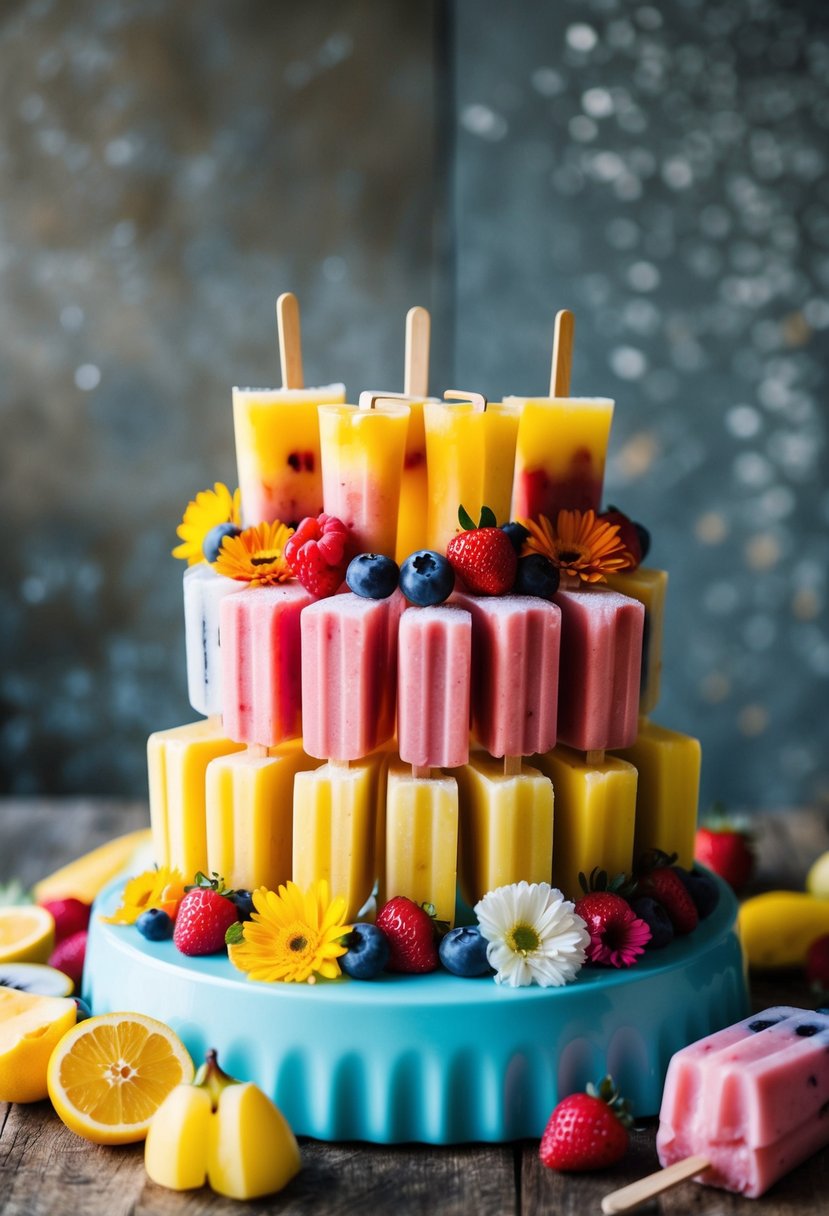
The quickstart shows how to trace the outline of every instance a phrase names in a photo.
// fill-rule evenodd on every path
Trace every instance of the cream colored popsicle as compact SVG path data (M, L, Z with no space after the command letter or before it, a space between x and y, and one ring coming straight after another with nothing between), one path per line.
M219 617L221 600L228 594L240 591L245 584L218 574L209 564L203 562L186 568L183 579L188 696L192 708L207 717L221 713L221 671Z
M220 612L222 667L222 699L224 728L229 737L239 741L271 747L300 736L302 732L301 696L301 648L300 615L303 609L315 602L315 598L295 581L272 586L248 587L222 601Z
M427 774L431 767L454 767L465 763L469 753L469 716L472 634L471 615L463 606L445 604L431 607L409 607L403 612L399 625L398 749L401 759Z
M643 717L640 721L637 739L631 746L618 752L619 757L635 766L638 773L634 846L634 859L638 859L644 852L656 848L668 854L676 853L679 866L692 867L698 813L701 761L701 747L698 739L660 726Z
M434 906L436 918L454 924L457 872L458 813L458 787L454 777L443 774L429 778L414 777L410 768L398 760L389 765L386 801L386 843L384 885L380 892L379 904L399 894L419 903L429 903Z

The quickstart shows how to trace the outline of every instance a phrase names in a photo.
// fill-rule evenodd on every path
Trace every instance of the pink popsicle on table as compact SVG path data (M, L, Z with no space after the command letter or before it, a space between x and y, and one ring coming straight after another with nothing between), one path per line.
M562 614L559 606L538 597L513 595L491 597L457 593L452 601L470 611L472 622L472 724L477 741L493 756L526 756L549 751L557 744L557 705Z
M388 599L373 600L350 593L320 599L304 611L301 617L303 730L304 749L310 756L342 762L360 759L392 737L395 725L398 621L406 603L402 593L396 590Z
M249 587L224 599L220 611L222 674L222 715L225 733L233 740L269 747L300 736L302 732L300 613L315 601L314 597L295 581L273 586Z
M787 1007L774 1007L709 1036L674 1054L666 1078L656 1147L663 1167L693 1156L705 1158L709 1166L697 1176L699 1181L756 1198L780 1178L829 1141L829 1015Z
M398 747L400 758L417 770L459 766L467 762L469 751L469 717L472 626L470 612L456 604L429 607L408 607L399 620Z
M561 610L561 652L558 707L558 740L577 750L594 751L631 746L637 737L644 616L644 608L641 602L605 588L559 591L554 600Z

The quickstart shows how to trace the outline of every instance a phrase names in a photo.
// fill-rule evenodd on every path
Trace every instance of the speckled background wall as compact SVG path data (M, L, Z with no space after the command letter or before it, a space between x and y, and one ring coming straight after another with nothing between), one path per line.
M699 734L705 749L703 797L748 807L829 802L826 417L829 310L829 10L818 0L679 0L657 7L626 0L569 0L508 6L489 0L437 3L265 0L6 2L0 10L0 493L5 527L0 600L0 788L6 791L143 793L145 734L186 719L179 565L168 556L182 507L194 490L234 475L229 385L278 380L272 301L286 287L301 296L308 381L344 379L350 390L401 380L403 314L414 301L430 305L435 319L434 388L455 381L496 395L544 390L554 309L568 303L578 314L573 390L617 397L607 495L653 528L653 561L672 571L661 722Z

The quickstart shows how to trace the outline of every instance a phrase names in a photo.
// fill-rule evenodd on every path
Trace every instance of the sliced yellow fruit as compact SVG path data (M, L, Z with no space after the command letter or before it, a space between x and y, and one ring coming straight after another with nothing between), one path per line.
M133 855L138 849L151 843L150 828L120 836L93 850L41 880L33 887L33 897L38 903L72 897L91 903L102 888L128 865Z
M829 899L829 850L820 855L811 866L806 878L806 889L812 896L822 899Z
M48 910L35 905L0 907L0 963L13 962L24 962L46 963L54 946L55 927L53 918Z
M61 1040L51 1057L48 1070L48 1092L57 1114L72 1131L93 1142L103 1144L123 1144L145 1139L151 1119L167 1095L176 1085L193 1080L194 1070L191 1059L177 1035L166 1025L152 1018L136 1013L110 1013L82 1021Z
M819 937L829 934L829 901L804 892L790 891L769 891L745 900L738 911L738 927L745 955L750 966L757 969L801 966L805 964L810 945Z
M64 997L73 994L74 983L65 973L48 965L26 962L13 962L0 964L0 987L18 990L27 993L39 995Z
M21 1103L41 1100L47 1096L47 1068L54 1046L76 1022L77 1008L74 1001L65 997L44 996L0 987L0 1101Z

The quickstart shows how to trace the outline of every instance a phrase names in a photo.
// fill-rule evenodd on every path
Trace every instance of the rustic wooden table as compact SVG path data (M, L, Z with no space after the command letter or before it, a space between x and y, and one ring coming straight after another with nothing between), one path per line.
M653 1123L635 1129L627 1158L613 1170L586 1176L556 1174L539 1166L536 1141L500 1146L475 1145L447 1148L420 1146L383 1147L361 1144L303 1143L304 1170L281 1195L243 1205L211 1195L208 1190L178 1194L153 1185L143 1171L142 1146L113 1149L94 1147L67 1131L46 1102L25 1107L0 1105L0 1213L6 1216L228 1216L232 1213L326 1216L371 1211L372 1216L406 1216L410 1214L500 1216L510 1213L580 1216L599 1211L602 1195L657 1168ZM147 825L146 806L99 801L0 801L0 882L16 877L29 884L80 852L122 832ZM769 1216L792 1216L829 1210L829 1151L825 1150L779 1183L761 1201L749 1201L708 1188L686 1185L649 1207L650 1213L694 1213L703 1216L764 1212ZM760 885L800 886L811 859L829 847L829 814L793 812L758 817ZM811 1005L810 993L798 975L782 974L753 980L752 997L756 1009L779 1003Z

